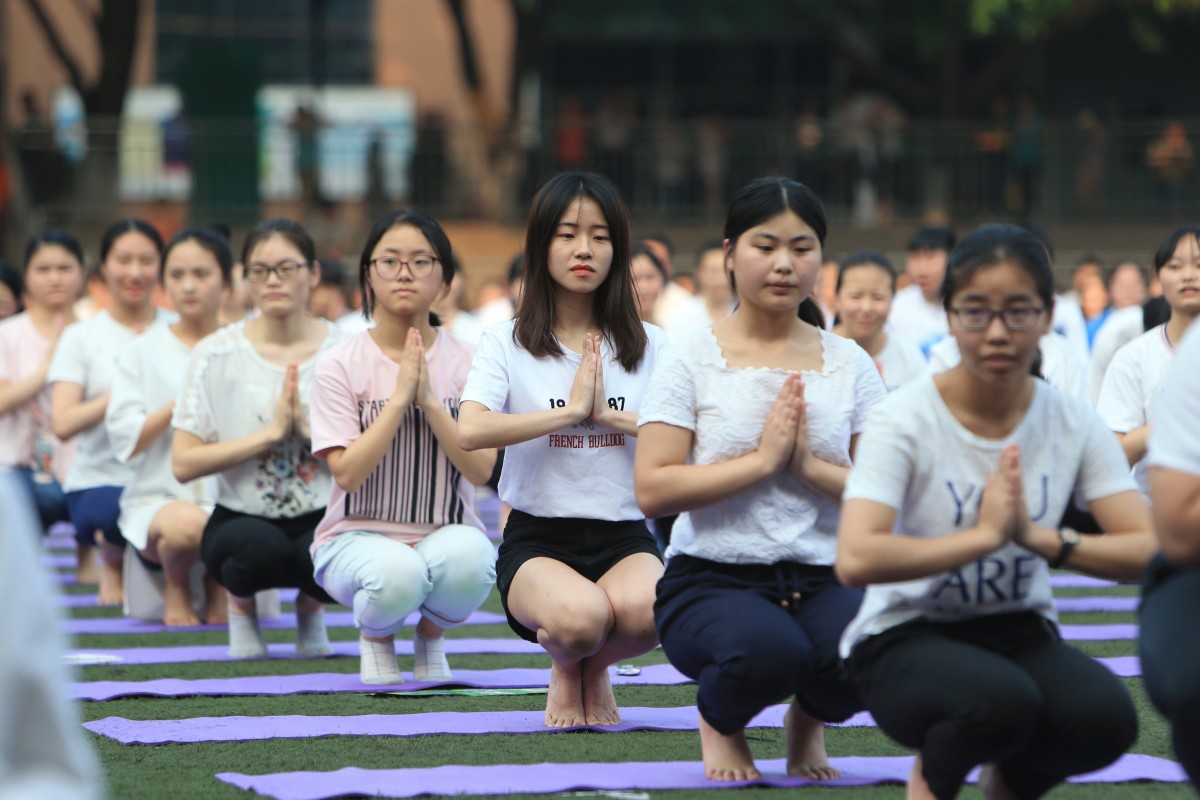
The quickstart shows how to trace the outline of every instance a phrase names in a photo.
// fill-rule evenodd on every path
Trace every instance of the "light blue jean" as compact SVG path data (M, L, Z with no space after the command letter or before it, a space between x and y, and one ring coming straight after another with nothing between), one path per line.
M363 531L345 532L320 547L314 555L315 580L338 602L353 609L355 624L363 634L375 638L393 635L403 626L405 618L416 609L438 627L451 628L460 624L483 603L495 581L495 548L482 531L466 525L449 525L428 534L414 545L404 544L378 533Z

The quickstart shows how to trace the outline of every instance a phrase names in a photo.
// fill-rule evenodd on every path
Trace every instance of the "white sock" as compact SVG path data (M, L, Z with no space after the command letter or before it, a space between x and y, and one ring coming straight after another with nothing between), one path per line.
M228 613L229 645L228 653L231 658L240 659L256 659L266 657L268 650L260 630L257 615L247 615L236 612L231 606Z
M359 641L360 659L360 680L366 684L399 684L404 682L398 667L393 642L376 642L360 637Z
M333 654L333 649L329 641L325 624L325 617L324 608L320 607L316 612L304 612L297 609L297 624L298 628L297 645L297 652L303 655L316 656L327 656Z
M453 678L444 650L444 637L427 639L417 632L414 637L414 681L430 681L449 680Z

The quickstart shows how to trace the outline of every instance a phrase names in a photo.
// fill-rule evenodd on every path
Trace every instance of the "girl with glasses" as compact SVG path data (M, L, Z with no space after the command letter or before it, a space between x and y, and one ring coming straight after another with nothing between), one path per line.
M466 451L507 447L498 493L512 507L497 563L497 583L511 628L524 639L541 644L553 658L545 719L547 727L616 724L620 718L607 670L612 663L649 651L657 642L652 615L654 585L662 573L661 557L634 497L632 474L637 412L665 337L660 329L640 321L632 287L628 212L615 187L605 177L572 171L552 178L533 199L526 235L523 297L517 319L486 329L461 399L458 440Z
M951 254L942 293L951 335L957 340L962 361L942 373L917 379L887 396L868 421L844 495L835 570L846 586L868 586L861 609L843 636L841 649L867 708L885 733L919 753L907 786L910 798L953 798L973 767L985 766L979 782L988 797L1038 797L1071 775L1094 771L1117 759L1135 740L1137 716L1126 688L1106 667L1061 641L1048 570L1064 566L1108 578L1136 580L1154 548L1148 512L1134 488L1119 447L1085 399L1070 397L1031 375L1040 337L1048 331L1053 303L1053 279L1045 249L1028 233L1009 225L991 225L972 232ZM1087 536L1054 527L1077 492L1109 536Z
M856 343L822 330L823 314L811 296L820 269L827 227L821 202L808 188L787 178L760 178L737 192L730 205L724 232L725 263L738 303L731 317L676 341L657 369L640 411L641 440L634 472L638 501L649 516L681 513L672 530L666 573L658 585L655 618L666 656L682 672L697 681L701 745L706 776L715 781L749 780L759 777L745 734L745 725L768 705L794 698L786 716L788 774L818 780L838 777L824 749L824 723L844 720L862 708L854 690L841 673L837 646L843 629L857 611L863 592L839 586L833 571L838 503L866 412L887 393L873 361Z
M172 475L170 423L175 401L183 387L188 361L198 342L219 328L219 308L231 282L232 260L229 243L223 236L205 228L187 228L174 237L164 252L162 282L180 319L169 326L159 326L133 342L120 354L104 424L120 461L136 465L136 473L121 495L119 525L129 545L151 570L161 570L164 579L163 622L168 626L187 626L200 624L195 608L202 608L205 623L226 622L225 595L210 577L202 606L191 597L188 572L199 561L201 536L213 507L216 480L204 477L183 485Z
M163 243L157 231L143 220L127 219L110 226L102 236L98 274L112 297L108 307L89 319L66 328L58 342L47 380L51 385L51 421L54 434L62 441L74 439L75 453L63 487L77 541L81 582L96 580L90 565L98 546L100 562L98 602L102 605L120 605L123 599L122 569L125 541L119 529L119 499L123 488L134 476L135 468L119 459L103 422L110 396L117 354L140 335L171 320L171 315L155 306L151 296L159 281Z
M320 278L312 239L297 222L277 218L256 225L244 243L242 260L251 295L261 316L224 327L200 343L193 351L182 390L173 412L172 466L176 479L185 483L211 474L217 477L216 505L204 529L200 553L209 575L228 591L230 655L235 658L263 658L268 653L256 616L255 593L275 587L297 587L298 653L327 656L330 652L322 605L331 600L314 580L309 549L332 487L327 468L310 453L309 404L316 357L344 338L333 324L309 316L308 297Z
M488 480L497 457L493 448L467 453L458 446L455 418L474 352L473 347L441 330L430 306L447 292L455 269L450 242L438 222L421 212L402 209L385 215L374 226L361 253L359 279L366 312L377 324L329 350L317 361L312 396L312 450L328 464L335 482L325 515L316 531L312 550L316 581L339 602L353 609L360 636L360 679L367 684L401 683L393 639L411 612L421 613L415 632L413 678L417 681L446 681L452 678L443 647L443 632L462 623L484 601L495 581L495 553L475 509L474 486Z

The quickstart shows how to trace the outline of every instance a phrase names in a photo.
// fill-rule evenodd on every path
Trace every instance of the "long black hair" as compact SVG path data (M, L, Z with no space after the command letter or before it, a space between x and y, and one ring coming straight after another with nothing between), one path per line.
M563 215L575 200L586 198L596 203L607 224L612 248L612 261L608 275L592 295L593 313L622 367L631 373L641 363L648 341L634 298L630 264L630 226L628 210L617 188L605 176L589 172L566 172L551 178L539 191L532 202L526 232L523 295L514 328L515 341L534 356L558 356L563 352L553 333L556 319L555 285L549 269L549 248Z

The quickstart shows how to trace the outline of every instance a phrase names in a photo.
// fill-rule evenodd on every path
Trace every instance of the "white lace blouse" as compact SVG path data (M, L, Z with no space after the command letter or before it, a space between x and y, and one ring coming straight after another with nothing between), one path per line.
M788 374L784 369L729 368L711 329L702 329L671 344L654 373L640 411L639 426L658 421L694 431L690 462L696 464L719 463L757 449L767 415ZM668 556L681 553L718 562L757 564L789 561L816 565L832 565L835 555L840 503L818 493L784 470L724 501L681 514L673 529ZM850 438L863 429L868 410L887 394L872 358L853 341L821 330L824 359L823 371L802 371L812 452L819 458L838 465L850 466Z

